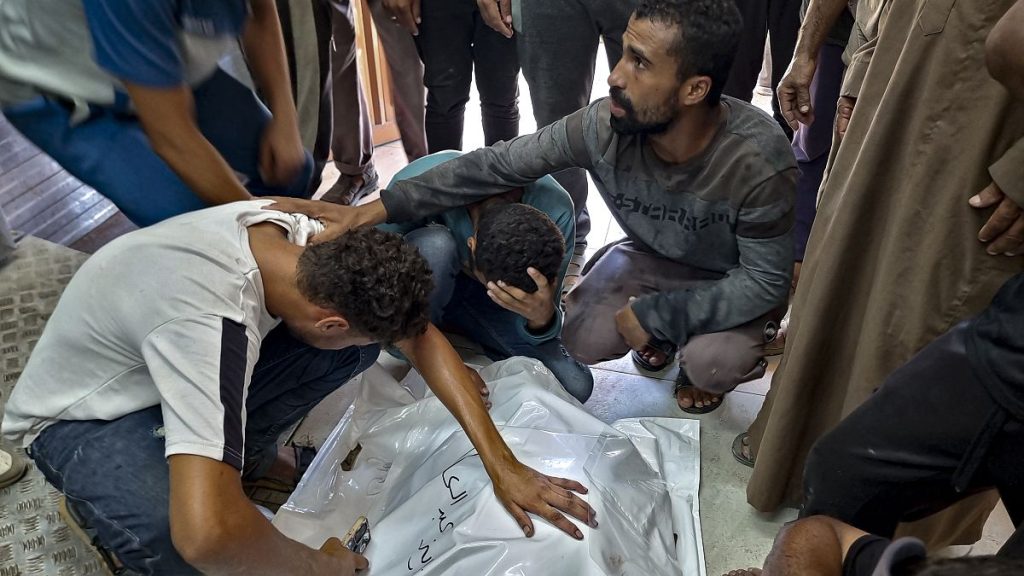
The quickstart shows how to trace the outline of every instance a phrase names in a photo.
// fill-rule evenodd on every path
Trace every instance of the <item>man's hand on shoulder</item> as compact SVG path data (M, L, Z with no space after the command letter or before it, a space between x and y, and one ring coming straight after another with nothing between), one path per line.
M275 201L268 205L264 209L290 213L302 214L320 221L325 227L324 231L312 238L311 243L315 244L330 240L350 230L363 226L371 226L386 222L387 213L383 205L379 200L355 207L336 204L315 200L309 200L286 197L263 197Z

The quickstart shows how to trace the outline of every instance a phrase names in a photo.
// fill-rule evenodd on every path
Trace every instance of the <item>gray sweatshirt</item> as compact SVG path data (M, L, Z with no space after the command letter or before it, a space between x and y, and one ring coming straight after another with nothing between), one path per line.
M576 166L588 170L597 188L629 239L639 248L711 274L716 279L684 289L653 294L637 299L632 306L642 326L655 337L681 345L694 335L723 331L750 322L785 303L791 283L795 186L798 170L789 142L774 120L748 103L724 97L725 119L712 141L700 155L681 164L668 164L656 156L644 136L619 135L610 128L608 100L604 98L530 135L526 135L465 154L423 174L394 184L380 195L390 222L402 222L428 216L530 183L547 174Z

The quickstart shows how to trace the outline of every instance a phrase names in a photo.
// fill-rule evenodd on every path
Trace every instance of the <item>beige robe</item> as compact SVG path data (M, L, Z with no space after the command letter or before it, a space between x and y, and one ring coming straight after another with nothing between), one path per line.
M858 98L852 119L820 194L819 205L794 302L786 352L764 406L750 430L757 462L748 489L748 502L764 512L800 502L805 458L812 444L864 401L888 374L953 325L981 311L1006 279L1024 269L1024 257L988 256L976 236L992 210L975 210L967 200L993 181L1024 207L1024 104L1015 101L985 70L984 42L989 31L1015 0L881 0L867 20L858 15L868 41L853 56L843 92ZM927 531L916 531L935 545L975 541L995 499L990 493L945 513L944 519L932 517Z

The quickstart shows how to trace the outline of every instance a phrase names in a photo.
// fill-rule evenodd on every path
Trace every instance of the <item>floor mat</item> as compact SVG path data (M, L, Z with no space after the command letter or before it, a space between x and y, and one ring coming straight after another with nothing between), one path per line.
M61 519L58 512L59 493L48 485L40 472L32 465L21 481L0 491L0 576L89 576L109 573L91 547L77 539ZM65 247L35 238L24 239L9 261L0 267L0 362L3 368L0 383L0 415L38 339L64 288L87 255Z

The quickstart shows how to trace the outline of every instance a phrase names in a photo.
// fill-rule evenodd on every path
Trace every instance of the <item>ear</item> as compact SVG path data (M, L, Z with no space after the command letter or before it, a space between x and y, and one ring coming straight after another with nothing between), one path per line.
M321 332L346 331L350 329L350 325L346 319L340 316L332 315L334 316L326 316L315 323L315 328Z
M679 98L680 102L687 106L694 106L703 102L707 97L711 89L712 81L710 77L705 75L693 76L689 78L681 85L680 89Z

